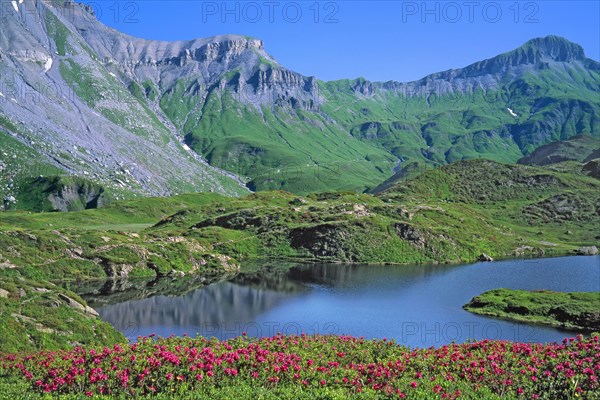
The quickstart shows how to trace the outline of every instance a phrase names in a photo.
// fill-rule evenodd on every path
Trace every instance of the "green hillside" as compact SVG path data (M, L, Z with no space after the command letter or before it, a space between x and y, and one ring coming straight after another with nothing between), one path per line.
M6 289L10 300L21 289L35 294L35 282L81 281L103 278L161 278L180 279L184 276L213 276L236 273L242 263L261 259L371 263L434 263L467 262L492 258L547 256L571 254L593 254L600 237L600 180L583 174L529 166L502 164L484 159L460 162L429 171L396 185L376 196L349 192L327 192L303 197L287 192L275 191L252 194L242 198L231 198L216 194L200 194L117 202L104 208L65 213L4 212L0 217L0 275L2 279L17 285ZM37 313L33 319L18 319L13 329L36 332L42 327L52 335L52 327L44 322L49 314ZM43 345L34 340L32 346Z

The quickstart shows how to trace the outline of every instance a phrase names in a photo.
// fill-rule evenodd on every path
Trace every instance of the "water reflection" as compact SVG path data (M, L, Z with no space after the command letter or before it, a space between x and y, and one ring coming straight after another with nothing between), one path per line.
M251 287L229 282L221 282L181 296L171 297L160 295L137 301L128 301L107 307L102 307L98 310L103 318L117 327L136 327L140 329L139 334L146 334L155 333L165 337L174 334L202 334L206 336L217 335L228 330L235 330L236 334L231 336L241 335L241 328L234 328L242 321L253 321L265 311L276 307L289 297L296 294L292 292L279 292L274 290Z
M78 282L69 284L69 289L74 291L82 296L92 308L97 308L108 305L117 304L132 300L139 300L159 295L168 296L179 296L199 289L212 284L232 279L235 275L231 273L216 273L202 276L190 276L174 278L146 278L114 279Z
M518 260L455 266L370 266L329 264L305 265L266 264L248 267L243 273L210 282L196 282L197 287L187 283L178 296L172 286L157 282L138 291L133 285L126 290L93 291L84 296L96 306L102 318L133 337L155 333L165 336L184 334L214 336L223 339L239 335L244 331L253 336L269 336L279 331L290 334L302 332L348 334L373 338L393 338L406 345L427 346L482 338L545 342L559 340L570 333L549 327L520 324L477 316L462 310L462 306L474 296L488 290L500 287L528 290L545 289L560 291L600 291L600 257L565 257L543 260Z

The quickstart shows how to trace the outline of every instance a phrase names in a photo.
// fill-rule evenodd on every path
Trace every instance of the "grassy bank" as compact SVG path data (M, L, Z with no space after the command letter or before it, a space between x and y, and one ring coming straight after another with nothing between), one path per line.
M31 351L37 349L54 349L85 345L108 345L125 342L125 337L109 324L100 320L96 312L92 309L76 294L47 282L33 281L19 277L3 277L0 281L0 348L4 351Z
M464 306L466 310L477 314L514 320L523 322L545 324L564 328L588 331L600 331L600 292L576 292L570 293L546 291L530 291L502 289L496 289L484 293L474 298Z

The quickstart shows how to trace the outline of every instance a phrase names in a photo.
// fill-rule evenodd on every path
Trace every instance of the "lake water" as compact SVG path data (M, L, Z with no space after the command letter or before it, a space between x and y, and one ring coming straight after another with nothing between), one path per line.
M462 306L475 296L490 289L503 288L530 290L577 291L600 291L600 256L587 257L567 257L527 260L514 260L453 266L422 266L301 265L285 268L262 268L262 272L242 274L230 280L208 285L178 296L153 295L147 298L128 300L119 299L115 304L102 305L101 298L94 304L102 319L114 325L132 339L153 333L163 336L190 334L227 339L246 332L249 336L271 336L279 332L286 334L345 334L370 338L388 338L409 346L437 346L452 342L463 342L469 339L501 339L538 342L558 341L574 333L543 326L534 326L478 316L462 310Z

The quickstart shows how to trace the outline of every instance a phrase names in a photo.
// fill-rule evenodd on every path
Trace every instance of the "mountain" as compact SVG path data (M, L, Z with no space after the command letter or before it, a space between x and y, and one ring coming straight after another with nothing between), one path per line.
M600 157L600 139L584 135L578 135L564 141L558 141L547 144L540 147L527 156L518 161L519 164L536 165L545 165L557 163L565 161L573 161L584 162Z
M414 82L369 82L364 78L326 82L288 70L267 53L261 40L235 35L171 42L144 40L122 34L98 22L89 7L70 2L26 1L9 8L0 33L0 142L5 150L0 156L0 167L12 180L5 181L0 194L6 196L19 191L19 178L71 173L101 184L107 196L160 195L210 190L235 196L250 190L285 189L299 194L327 190L369 191L413 163L429 168L465 159L485 158L503 162L515 162L544 144L582 134L600 138L600 63L585 57L582 47L554 35L531 40L517 49L463 68L436 73Z
M135 83L116 69L111 70L108 58L89 47L102 40L116 40L120 36L109 36L109 29L97 22L82 6L71 2L23 1L15 4L15 9L5 6L0 39L0 141L2 145L0 168L5 176L3 191L7 195L26 176L69 174L76 175L101 183L118 198L132 194L151 195L169 195L179 192L204 191L212 190L232 195L248 192L235 177L211 167L197 154L190 150L159 108L151 110L147 101L136 98L136 92L127 88ZM127 40L124 36L119 42L127 46Z

